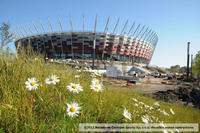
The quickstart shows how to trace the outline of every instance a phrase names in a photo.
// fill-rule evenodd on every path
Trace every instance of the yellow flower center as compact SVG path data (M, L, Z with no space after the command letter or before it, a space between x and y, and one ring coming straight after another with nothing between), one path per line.
M56 79L52 78L51 77L50 81L54 81Z
M35 85L35 82L31 82L30 85L33 86Z
M77 86L76 85L72 85L73 90L74 89L77 89Z
M73 107L71 107L70 110L71 112L75 112L77 110Z
M95 85L99 85L99 82L96 82Z
M94 88L98 90L100 88L98 86L94 86L96 87Z

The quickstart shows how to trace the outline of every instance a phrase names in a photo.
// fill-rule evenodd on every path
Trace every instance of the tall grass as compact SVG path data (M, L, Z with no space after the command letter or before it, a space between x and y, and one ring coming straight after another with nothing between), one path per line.
M130 89L123 90L118 87L105 84L103 92L95 92L89 88L92 80L91 75L82 71L78 73L77 69L71 67L64 64L54 64L45 62L43 56L35 54L32 52L26 52L22 50L17 57L12 58L4 57L0 59L0 109L1 113L0 118L0 129L5 132L38 132L36 133L45 132L78 132L78 123L122 123L127 122L129 123L142 122L141 116L146 115L150 117L155 116L155 121L152 117L152 122L191 122L200 123L200 111L192 108L160 102L160 106L158 107L154 105L154 100ZM69 117L66 112L67 108L66 104L71 102L77 102L82 107L81 112L78 117ZM39 81L40 85L38 89L29 91L25 86L25 81L31 77L36 77ZM80 83L83 88L83 91L77 94L72 93L67 90L66 86L73 82L74 83ZM46 85L44 81L50 74L55 74L60 78L60 82L55 85ZM128 120L122 115L125 108L129 110L132 114L132 120ZM146 105L154 107L155 108L151 111L139 103L142 102ZM166 111L169 115L168 117L158 111L159 108ZM131 98L137 98L139 106L135 106L135 102ZM169 108L174 109L175 115L170 114ZM75 75L80 75L80 78L75 78ZM102 77L97 77L101 80L102 80Z

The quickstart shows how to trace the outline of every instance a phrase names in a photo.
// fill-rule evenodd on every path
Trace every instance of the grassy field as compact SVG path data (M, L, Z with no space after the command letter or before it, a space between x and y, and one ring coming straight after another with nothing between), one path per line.
M144 123L146 119L150 123L200 123L200 111L197 109L166 103L159 101L159 105L155 105L155 100L149 97L143 95L130 89L121 89L118 87L103 83L103 91L97 92L91 89L91 82L94 76L84 72L80 69L71 67L64 64L57 64L45 63L42 57L30 54L21 53L17 58L11 59L7 57L0 58L0 132L35 132L39 133L46 132L78 132L79 123ZM81 108L80 113L77 113L77 116L72 117L67 113L68 109L68 104L75 101ZM29 90L24 83L31 77L35 77L38 81L39 85L37 89ZM76 83L81 85L83 90L78 93L74 93L68 90L67 87L70 83ZM45 79L52 74L57 75L61 81L54 84L46 84ZM123 116L124 110L126 108L131 115L130 119ZM97 76L97 77L101 82L103 77ZM171 108L175 114L170 111ZM80 77L76 76L74 75L80 75Z

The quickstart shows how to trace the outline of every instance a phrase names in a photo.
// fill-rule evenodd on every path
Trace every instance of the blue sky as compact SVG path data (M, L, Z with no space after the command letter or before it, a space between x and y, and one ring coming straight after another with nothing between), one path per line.
M70 30L69 15L73 16L72 17L74 30L81 30L82 24L82 15L85 15L86 23L86 30L93 30L95 16L98 15L98 19L97 28L98 31L103 31L106 21L107 17L110 16L111 17L111 21L109 25L109 31L112 31L115 23L118 17L120 17L121 28L118 29L118 33L127 19L129 20L129 27L134 20L137 24L141 23L142 24L148 26L154 30L159 35L159 40L152 59L151 64L167 67L178 64L182 66L186 65L186 45L189 40L191 43L191 53L196 54L200 49L200 0L0 0L0 22L9 22L11 25L11 29L23 25L31 24L33 20L39 28L39 20L41 20L45 26L45 29L49 31L47 20L48 16L49 17L55 30L55 31L59 31L59 26L57 22L57 17L60 16L63 26L64 30ZM13 50L15 46L11 46Z

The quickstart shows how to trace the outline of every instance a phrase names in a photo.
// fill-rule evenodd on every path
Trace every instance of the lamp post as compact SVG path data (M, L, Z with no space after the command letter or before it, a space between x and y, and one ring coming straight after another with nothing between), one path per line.
M92 67L94 70L94 64L95 56L95 52L96 42L96 38L95 36L93 43L93 58Z
M187 81L189 81L189 59L190 61L189 57L190 59L189 50L190 46L190 42L188 42L187 45Z

